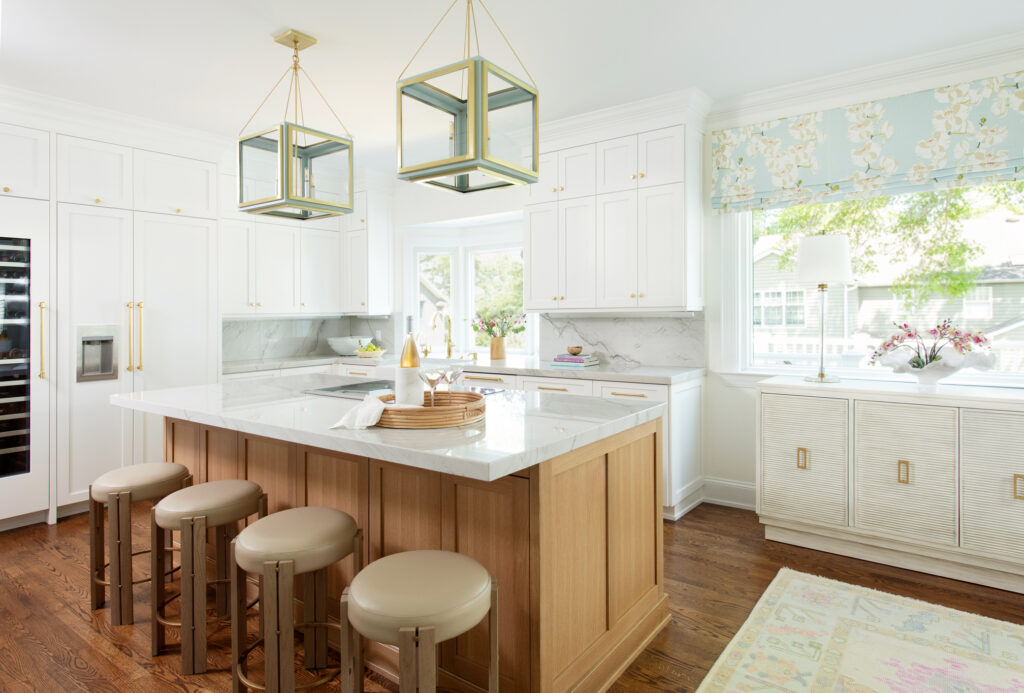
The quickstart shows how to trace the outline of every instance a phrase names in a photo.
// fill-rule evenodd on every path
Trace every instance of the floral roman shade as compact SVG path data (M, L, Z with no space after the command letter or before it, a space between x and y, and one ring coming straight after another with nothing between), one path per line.
M841 200L1024 179L1024 71L996 77L725 130L712 132L712 206L715 213Z

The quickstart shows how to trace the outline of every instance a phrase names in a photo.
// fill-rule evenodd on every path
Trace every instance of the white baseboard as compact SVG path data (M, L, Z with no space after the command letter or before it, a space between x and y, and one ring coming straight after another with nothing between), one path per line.
M26 514L6 519L0 520L0 532L7 531L35 524L44 523L48 521L48 510L42 510L35 512ZM62 518L72 515L88 511L89 501L82 501L82 502L70 504L59 508L57 514L57 518Z
M683 488L683 493L676 494L675 503L673 506L663 506L663 518L670 521L675 521L701 504L704 500L704 487L703 480L699 479Z
M754 511L756 503L756 488L754 482L743 482L720 478L704 477L703 502Z

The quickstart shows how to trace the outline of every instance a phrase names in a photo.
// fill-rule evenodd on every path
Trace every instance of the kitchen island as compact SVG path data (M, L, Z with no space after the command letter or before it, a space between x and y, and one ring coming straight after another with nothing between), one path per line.
M350 513L365 530L365 562L399 551L430 548L462 552L481 562L499 582L501 691L596 691L606 689L670 619L664 589L661 521L662 404L509 390L488 395L485 420L458 428L427 430L329 430L356 401L303 394L305 390L358 381L336 375L290 376L111 396L112 404L165 418L165 459L188 465L197 482L240 477L259 483L268 495L271 512L302 505L326 505ZM486 621L467 634L440 646L439 686L468 693L486 690L488 639ZM397 681L397 656L393 649L373 643L367 649L367 665ZM333 567L328 585L335 618L337 599L351 577L348 561Z

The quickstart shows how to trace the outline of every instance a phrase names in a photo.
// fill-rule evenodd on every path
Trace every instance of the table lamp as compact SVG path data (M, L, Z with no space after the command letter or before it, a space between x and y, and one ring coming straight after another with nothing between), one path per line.
M819 300L819 332L820 340L818 375L804 378L810 382L828 383L839 382L838 378L825 376L824 367L825 325L825 299L828 284L849 284L853 278L850 262L849 239L846 234L829 234L800 237L797 256L798 282L817 284Z

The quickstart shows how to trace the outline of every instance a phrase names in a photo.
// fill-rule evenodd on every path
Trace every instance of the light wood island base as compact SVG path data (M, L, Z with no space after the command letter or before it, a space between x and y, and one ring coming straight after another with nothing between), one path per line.
M306 504L335 507L354 516L366 535L364 562L407 549L457 550L481 562L501 584L499 609L500 679L502 693L520 692L605 691L670 620L664 587L661 505L661 420L649 422L490 483L281 441L167 417L165 421L165 458L188 466L197 482L240 477L260 483L269 498L270 512ZM472 693L487 690L488 636L486 619L472 631L440 646L438 682L441 688ZM391 648L368 643L367 665L397 682L397 653ZM340 593L351 578L349 561L331 567L327 589L332 618L337 619ZM296 581L296 595L301 599L302 579Z

